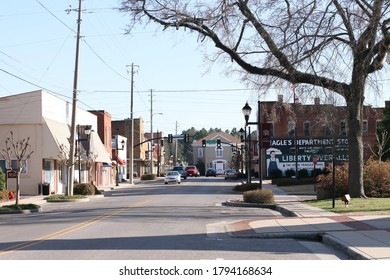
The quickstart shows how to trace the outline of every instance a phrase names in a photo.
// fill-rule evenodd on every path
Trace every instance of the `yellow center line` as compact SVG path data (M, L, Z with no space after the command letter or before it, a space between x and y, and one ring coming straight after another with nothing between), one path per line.
M76 231L81 229L92 225L98 222L108 218L126 211L132 208L140 207L153 201L159 198L150 199L134 203L122 208L115 210L103 215L101 215L87 221L74 225L58 231L42 237L31 241L28 241L8 247L0 250L0 256L22 249L27 248L45 241L57 238Z

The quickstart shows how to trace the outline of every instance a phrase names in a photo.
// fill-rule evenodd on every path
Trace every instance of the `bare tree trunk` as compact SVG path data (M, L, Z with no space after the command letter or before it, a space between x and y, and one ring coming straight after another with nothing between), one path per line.
M362 114L364 94L364 81L362 85L353 85L350 91L359 91L349 95L354 97L347 99L349 132L348 134L349 138L349 166L348 191L351 197L366 197L365 195L363 181L363 164L364 166L363 151L362 126Z
M15 204L16 206L19 205L20 191L20 177L19 173L20 175L19 171L16 177L16 197Z

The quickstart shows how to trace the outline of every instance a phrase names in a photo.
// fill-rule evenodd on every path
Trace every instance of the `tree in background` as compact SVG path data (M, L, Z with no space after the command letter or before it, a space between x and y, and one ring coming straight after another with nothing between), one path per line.
M122 11L130 15L129 33L136 24L155 22L164 29L181 30L197 35L199 44L205 47L209 61L225 62L227 74L241 72L242 80L264 94L271 87L279 87L285 91L292 85L295 90L297 84L301 95L318 94L333 92L344 98L348 110L349 170L348 192L352 197L365 197L363 185L363 125L362 121L363 103L367 89L370 85L379 89L379 75L383 72L385 57L390 63L390 6L388 0L357 1L343 0L304 1L300 0L283 1L271 0L256 1L242 0L189 1L171 0L122 0ZM206 47L214 47L215 52L211 53ZM375 78L377 83L368 83Z

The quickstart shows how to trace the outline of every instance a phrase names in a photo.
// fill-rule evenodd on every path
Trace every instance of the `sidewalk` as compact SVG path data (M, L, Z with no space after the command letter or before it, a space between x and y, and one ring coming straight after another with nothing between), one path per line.
M241 238L295 238L317 240L344 252L352 259L390 260L390 215L372 215L350 216L342 215L306 205L300 201L314 198L314 196L305 196L287 195L280 189L272 185L264 184L263 188L273 190L277 204L277 210L284 214L286 217L252 220L243 220L228 224L228 230L231 236Z

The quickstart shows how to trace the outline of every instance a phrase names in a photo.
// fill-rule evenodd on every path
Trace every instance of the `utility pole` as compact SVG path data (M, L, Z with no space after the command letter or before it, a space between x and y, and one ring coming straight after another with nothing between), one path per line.
M176 137L175 140L175 163L176 161L175 165L178 161L177 157L178 149L178 141ZM179 134L178 133L178 123L176 120L175 135Z
M74 74L73 94L72 107L71 133L70 138L70 142L69 161L70 165L68 171L68 180L67 195L73 195L74 173L75 142L76 126L76 113L77 107L78 85L78 77L79 55L80 42L81 34L81 30L82 0L79 0L78 17L78 23L76 43L75 69Z
M150 116L151 119L150 128L151 139L153 139L153 93L151 88L150 93L150 98L151 103ZM151 140L150 145L150 151L149 155L150 159L150 173L153 174L153 140Z
M133 167L134 169L134 102L133 98L134 94L133 95L134 83L134 63L132 63L131 66L131 92L130 113L130 120L131 124L130 133L130 139L129 160L130 158L129 165L129 182L130 184L134 184L133 176L134 172Z

